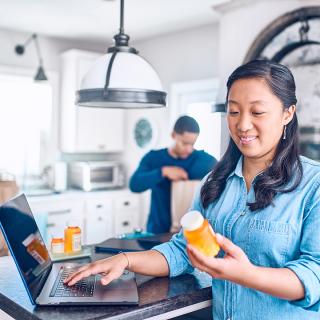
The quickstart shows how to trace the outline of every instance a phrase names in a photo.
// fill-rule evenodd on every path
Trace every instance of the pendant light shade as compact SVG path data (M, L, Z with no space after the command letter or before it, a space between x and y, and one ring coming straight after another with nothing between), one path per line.
M46 75L45 74L44 68L40 65L37 70L36 74L34 78L35 81L47 81L48 79Z
M83 106L122 108L142 108L163 107L166 103L166 93L162 91L161 81L152 66L137 54L126 52L116 52L116 54L112 53L107 54L98 59L83 79L81 84L81 88L77 93L77 104ZM111 69L109 82L106 88L107 69ZM114 55L113 62L111 60Z
M166 104L166 94L162 88L161 82L156 72L150 64L139 55L137 50L128 46L129 36L123 33L123 0L121 0L121 19L120 33L114 37L115 42L115 46L108 49L108 53L97 60L82 80L80 90L76 92L76 103L81 106L91 107L122 108L134 109L139 108L153 108L164 107Z

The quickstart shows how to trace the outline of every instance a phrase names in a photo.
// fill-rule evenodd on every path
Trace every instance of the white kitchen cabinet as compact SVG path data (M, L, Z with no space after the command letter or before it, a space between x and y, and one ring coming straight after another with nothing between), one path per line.
M86 208L85 231L85 240L86 244L92 244L101 242L113 236L114 236L113 220L112 209L112 200L101 196L94 199L88 199L86 202Z
M115 231L116 235L120 235L124 233L131 233L137 228L142 228L139 224L140 204L140 198L138 194L133 194L129 193L121 194L114 198L114 204L115 208L114 212L115 222Z
M73 49L65 52L61 55L61 126L60 143L61 151L72 153L94 153L121 152L124 148L124 111L117 109L82 107L75 105L75 93L80 87L81 80L89 69L101 54Z

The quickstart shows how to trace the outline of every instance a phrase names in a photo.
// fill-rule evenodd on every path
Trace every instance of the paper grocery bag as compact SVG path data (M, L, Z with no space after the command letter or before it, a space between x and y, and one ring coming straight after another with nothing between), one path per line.
M180 222L181 217L188 211L191 205L196 189L200 185L200 180L184 180L180 181L173 181L171 187L171 220L172 220L170 232L175 233L179 231L181 227Z

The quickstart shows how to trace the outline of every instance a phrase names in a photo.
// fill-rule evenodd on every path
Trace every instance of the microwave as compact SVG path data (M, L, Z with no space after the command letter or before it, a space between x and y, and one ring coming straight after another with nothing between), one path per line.
M85 191L91 191L95 190L104 189L120 188L125 186L125 176L123 167L120 162L112 161L89 161L85 162L74 162L70 164L70 183L71 187L79 188Z

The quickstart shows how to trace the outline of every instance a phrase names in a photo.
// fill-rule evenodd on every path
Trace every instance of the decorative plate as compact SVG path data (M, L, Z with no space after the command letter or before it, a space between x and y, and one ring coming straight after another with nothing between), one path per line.
M144 118L142 118L137 121L134 128L134 138L136 142L136 143L140 148L144 148L149 145L153 138L154 133L152 125L150 121Z

